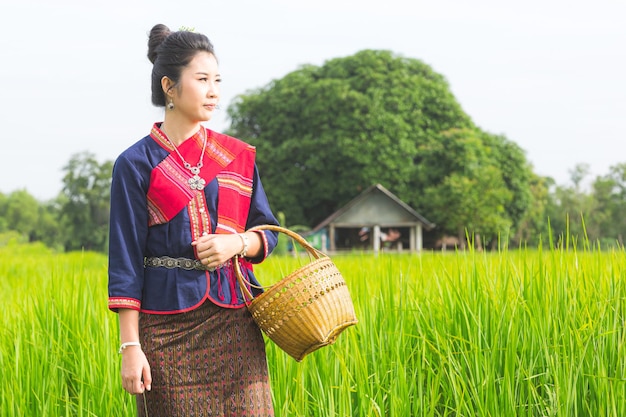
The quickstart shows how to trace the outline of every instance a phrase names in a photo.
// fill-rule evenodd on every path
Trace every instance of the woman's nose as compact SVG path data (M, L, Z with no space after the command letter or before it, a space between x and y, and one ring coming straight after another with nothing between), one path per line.
M218 84L214 82L215 83L211 83L210 87L208 90L207 94L209 98L215 98L219 96L219 88Z

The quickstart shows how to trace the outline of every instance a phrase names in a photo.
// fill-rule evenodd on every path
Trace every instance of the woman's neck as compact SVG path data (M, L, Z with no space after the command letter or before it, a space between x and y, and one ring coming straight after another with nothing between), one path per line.
M179 120L171 115L166 114L164 122L161 125L160 129L175 146L179 146L183 142L195 134L199 129L201 125L199 122L184 122Z

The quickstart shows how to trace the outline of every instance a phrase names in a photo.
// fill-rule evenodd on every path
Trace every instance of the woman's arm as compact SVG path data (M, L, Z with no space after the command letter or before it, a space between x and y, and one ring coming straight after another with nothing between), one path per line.
M122 384L124 389L131 394L140 394L144 392L144 389L151 390L151 373L149 364L143 351L139 345L131 345L125 346L124 343L139 343L139 311L131 309L120 309L118 313L119 315L120 339L123 347L119 349L122 356L122 366L121 370Z

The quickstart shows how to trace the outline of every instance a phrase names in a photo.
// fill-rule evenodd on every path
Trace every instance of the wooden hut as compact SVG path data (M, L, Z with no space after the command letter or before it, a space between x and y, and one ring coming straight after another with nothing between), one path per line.
M321 241L321 250L325 252L334 252L350 250L370 250L377 252L384 250L389 250L419 252L423 247L423 231L433 229L435 225L422 216L380 184L375 184L364 191L347 204L320 223L311 231L310 236L316 235L318 241Z

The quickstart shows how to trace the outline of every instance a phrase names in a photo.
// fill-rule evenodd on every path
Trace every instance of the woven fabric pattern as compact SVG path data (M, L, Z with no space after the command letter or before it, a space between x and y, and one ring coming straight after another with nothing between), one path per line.
M153 378L152 390L145 395L148 417L238 417L242 416L261 417L274 416L273 411L263 336L247 309L234 309L222 308L206 301L202 306L187 313L171 315L159 315L141 314L140 319L141 343L150 364ZM137 396L138 416L145 417L143 396Z

